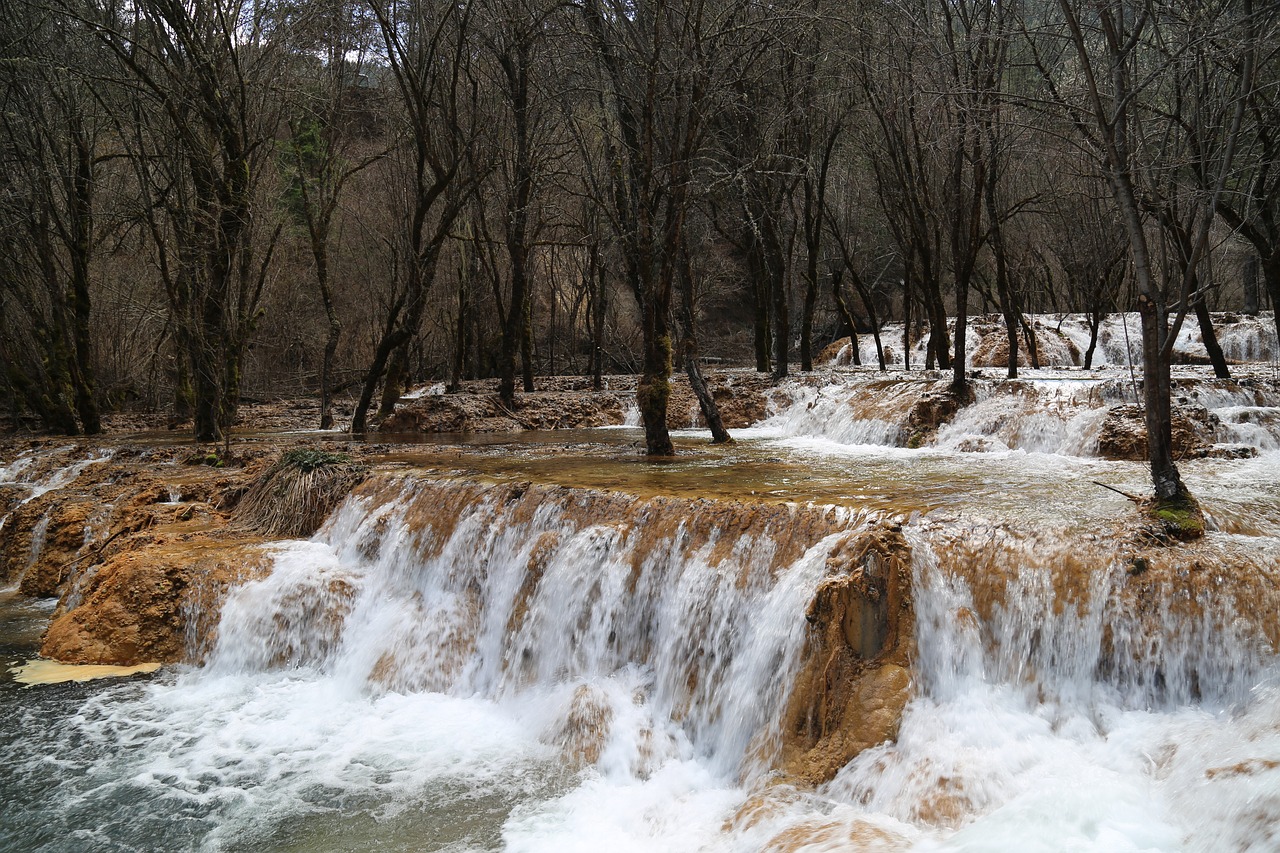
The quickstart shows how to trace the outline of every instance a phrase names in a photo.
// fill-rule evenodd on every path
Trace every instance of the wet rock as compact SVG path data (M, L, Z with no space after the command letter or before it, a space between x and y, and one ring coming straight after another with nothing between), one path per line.
M1245 459L1256 458L1259 454L1258 448L1252 445L1232 444L1216 444L1211 446L1198 448L1188 455L1192 458L1230 459Z
M911 693L910 656L914 646L910 572L910 549L900 532L887 528L853 535L833 551L828 562L829 577L818 586L806 616L812 631L784 720L782 768L792 777L812 786L830 780L840 768L862 751L896 737L901 714Z
M186 540L177 535L145 544L140 542L101 565L86 579L81 604L53 618L41 649L42 656L68 663L130 666L146 662L170 663L192 659L208 644L205 638L213 629L213 619L229 586L265 569L266 557L243 539Z
M0 488L0 517L6 516L11 512L25 499L31 494L31 487L21 484L2 484Z
M962 391L958 391L949 385L940 389L927 391L921 395L911 407L906 418L906 446L913 448L921 447L931 439L940 427L949 423L963 407L973 402L972 391L968 386Z
M1121 460L1144 461L1147 457L1147 447L1145 417L1143 407L1130 404L1110 407L1099 434L1098 453L1104 458ZM1174 458L1191 458L1198 454L1205 455L1213 444L1220 427L1219 417L1203 406L1183 405L1174 407L1172 414L1172 437Z
M1037 324L1034 329L1039 366L1043 368L1052 367L1070 367L1080 365L1082 360L1079 350L1072 340L1055 329L1042 327ZM1009 346L1007 333L1003 327L997 327L986 331L970 357L970 366L981 368L1007 368L1009 360ZM1025 335L1020 332L1017 360L1017 367L1032 367L1029 349L1026 344Z
M711 371L706 374L705 379L715 401L725 427L730 430L748 427L767 417L768 395L772 384L766 375L751 373L732 373ZM705 428L706 424L699 405L686 376L673 376L671 401L669 405L668 424L671 429Z
M852 357L851 338L847 336L833 342L823 349L815 360L815 364L831 366L847 366L852 364Z
M845 850L863 853L890 853L909 850L914 846L908 838L894 833L865 819L856 818L846 821L831 821L807 820L780 832L768 841L762 849L762 853L808 853L812 851L830 851Z
M37 522L32 531L29 547L28 565L21 574L20 591L25 595L47 597L57 595L65 579L67 571L83 547L90 529L89 520L95 508L94 504L87 500L82 502L50 506L44 521Z
M405 403L379 425L379 431L387 433L442 432L501 432L527 430L582 428L622 424L627 403L620 394L609 392L537 392L518 395L509 409L496 395L490 392L429 395Z
M600 689L581 684L575 691L569 708L552 740L557 745L568 762L577 767L593 765L598 762L608 741L613 719L613 711L607 696Z

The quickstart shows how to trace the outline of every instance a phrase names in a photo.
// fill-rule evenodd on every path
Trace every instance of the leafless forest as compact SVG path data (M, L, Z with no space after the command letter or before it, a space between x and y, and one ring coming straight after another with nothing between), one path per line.
M488 378L507 401L550 374L638 373L649 453L670 452L664 417L670 371L687 369L695 386L705 361L751 365L778 378L811 367L819 349L852 329L877 337L881 323L902 319L929 339L926 367L954 370L955 393L963 393L965 317L999 313L1016 355L1028 313L1140 311L1156 492L1174 494L1178 475L1159 438L1169 419L1168 364L1177 327L1199 322L1211 343L1210 309L1255 311L1280 302L1280 6L1266 2L859 0L365 0L12 0L0 22L0 406L53 432L97 433L103 410L137 406L192 419L197 439L219 439L244 398L314 392L317 425L330 426L335 392L358 398L351 429L359 433L413 381Z

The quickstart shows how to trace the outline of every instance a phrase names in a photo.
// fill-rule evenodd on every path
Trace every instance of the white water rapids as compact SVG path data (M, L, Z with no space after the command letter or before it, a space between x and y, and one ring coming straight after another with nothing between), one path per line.
M592 513L572 490L532 504L510 488L464 501L457 525L422 521L455 510L457 486L406 482L393 499L351 498L314 540L273 545L275 571L234 591L226 602L209 663L150 682L95 690L37 744L43 698L24 708L19 737L6 741L19 802L4 811L3 849L690 851L821 850L1274 851L1280 846L1280 702L1272 653L1233 612L1229 597L1205 601L1190 622L1168 607L1150 624L1111 604L1125 566L1098 565L1085 600L1060 608L1051 579L1060 551L923 519L905 527L915 555L917 678L897 742L866 751L817 792L770 786L767 755L804 641L805 611L832 543L870 520L826 511L832 531L771 573L778 545L770 535L723 533L693 548L698 513L654 537L661 512L641 502L638 515ZM987 535L1013 574L998 609L986 619L946 543L961 535ZM1258 565L1280 562L1276 540L1247 537ZM1240 542L1222 537L1223 558ZM41 787L52 768L61 784Z
M268 545L274 569L229 593L203 666L173 667L147 682L19 688L2 680L0 851L169 850L238 851L865 851L1280 851L1280 667L1260 623L1280 610L1280 412L1272 390L1202 382L1184 400L1213 414L1216 443L1255 446L1258 458L1190 461L1182 468L1213 529L1168 586L1152 585L1144 597L1121 594L1143 576L1106 538L1107 525L1128 503L1087 483L1094 478L1137 491L1146 477L1141 465L1095 458L1104 409L1133 393L1125 378L1066 374L985 390L921 451L903 448L902 418L925 379L833 389L796 384L776 399L772 419L739 434L742 455L690 460L695 476L730 480L755 463L772 495L822 476L840 484L840 502L877 512L793 505L772 521L725 514L715 501L666 502L554 487L489 486L409 475L350 497L313 539ZM795 788L774 769L785 711L810 630L805 615L836 544L887 520L899 522L911 552L915 615L912 693L896 740L865 751L818 789ZM68 483L102 456L74 458L36 478L34 455L0 469L0 478L40 494ZM49 617L0 593L0 627Z

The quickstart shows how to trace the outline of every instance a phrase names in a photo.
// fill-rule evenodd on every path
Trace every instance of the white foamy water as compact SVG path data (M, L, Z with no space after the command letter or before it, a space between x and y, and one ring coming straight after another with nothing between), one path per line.
M1113 407L1136 403L1138 395L1128 378L1114 372L1063 371L1042 373L1028 371L1022 379L993 381L979 376L968 383L974 399L944 419L946 423L917 437L916 430L933 426L927 414L922 424L912 423L912 411L923 400L944 394L950 381L937 373L835 373L824 386L797 381L779 386L768 417L749 430L734 433L757 438L817 438L854 447L884 447L921 446L965 453L1018 451L1076 457L1097 457L1107 415ZM1248 376L1240 380L1204 380L1174 384L1174 404L1199 424L1202 438L1209 443L1267 452L1280 449L1280 385L1270 379Z
M1215 314L1215 333L1225 358L1231 363L1275 363L1280 350L1276 343L1276 328L1271 311L1254 316ZM1089 319L1086 314L1046 314L1027 317L1036 329L1041 367L1080 367L1089 348L1091 335ZM1091 364L1093 368L1141 366L1142 361L1141 338L1141 319L1137 313L1110 313L1101 322ZM971 317L966 332L966 364L973 367L974 355L983 349L984 338L1007 339L1002 319L989 315ZM1205 363L1208 356L1195 315L1188 315L1180 329L1174 347L1176 356L1187 356ZM888 323L880 330L888 367L903 366L903 327L901 323ZM911 366L916 370L925 366L928 335L925 329L921 336L912 340L910 351ZM860 334L859 355L863 365L878 365L874 339L870 334ZM843 366L852 363L852 349L846 344L838 354L833 364ZM954 323L954 318L948 322L948 339L953 347ZM1024 331L1018 346L1026 358L1026 344ZM1005 363L989 365L1004 368Z
M556 492L536 501L509 487L458 499L458 486L406 482L391 499L350 498L314 541L273 545L274 571L230 593L207 666L177 670L157 680L78 693L25 693L16 732L2 744L14 767L0 849L397 850L625 851L892 850L1275 851L1280 820L1280 707L1273 652L1237 614L1229 597L1205 593L1189 617L1169 590L1137 614L1119 603L1129 568L1096 543L1097 561L1066 594L1053 581L1068 559L1089 564L1089 551L994 526L919 518L903 530L913 546L917 629L914 692L896 742L866 751L816 792L770 787L768 755L806 635L805 612L834 544L866 521L854 515L829 521L833 532L779 564L775 537L726 527L701 546L695 534L712 522L695 506L673 522L658 505ZM1280 562L1280 544L1268 535L1215 534L1203 572L1247 552L1255 568ZM1220 487L1275 501L1268 460L1242 460L1222 473ZM768 806L749 820L734 815L760 797ZM991 571L965 561L969 552L986 555ZM47 797L33 796L51 777L61 782Z

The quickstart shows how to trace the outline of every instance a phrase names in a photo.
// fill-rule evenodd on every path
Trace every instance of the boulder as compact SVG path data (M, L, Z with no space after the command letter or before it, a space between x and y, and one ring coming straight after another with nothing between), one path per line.
M131 666L147 662L171 663L195 659L208 648L222 600L230 586L267 570L268 558L252 539L217 537L193 539L171 535L147 542L135 541L132 547L115 555L85 577L81 603L51 620L40 654L65 663Z

